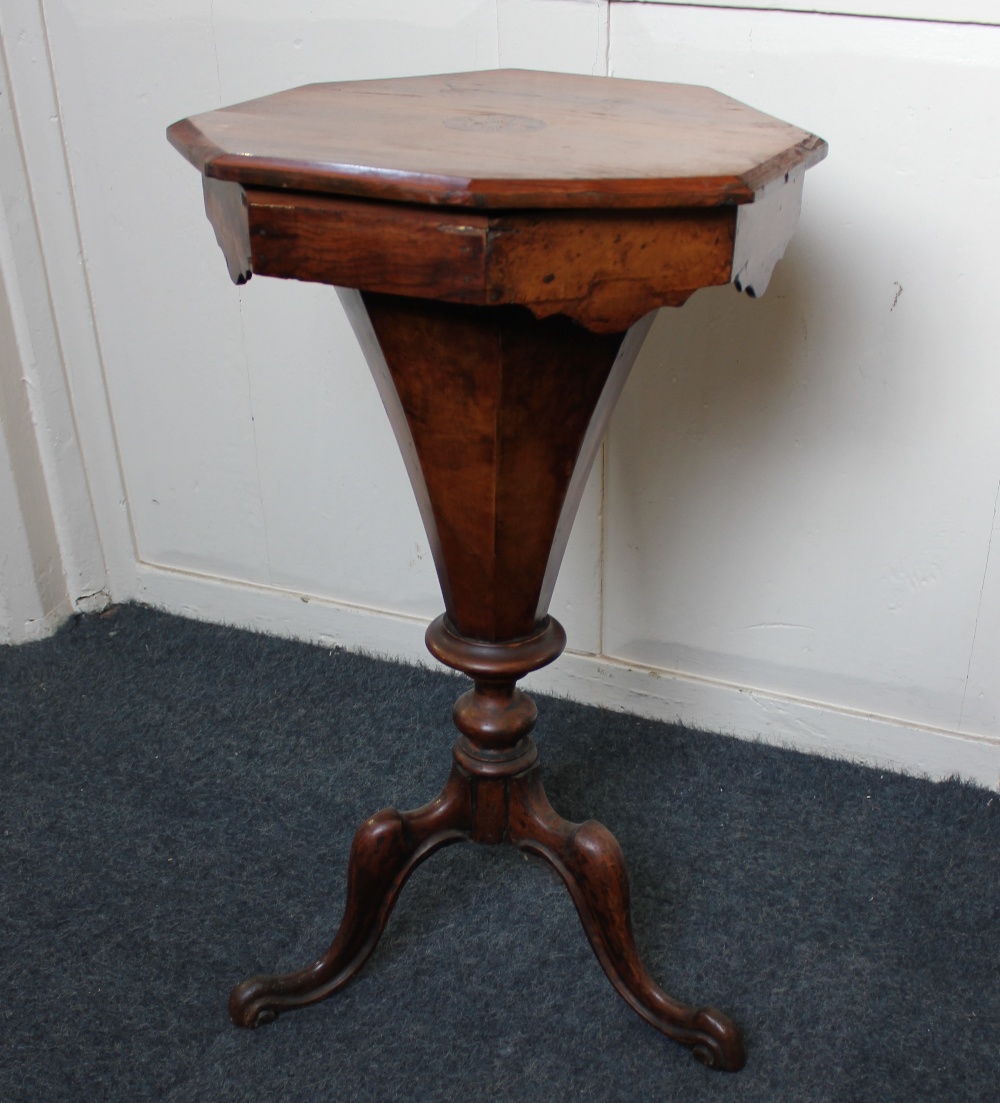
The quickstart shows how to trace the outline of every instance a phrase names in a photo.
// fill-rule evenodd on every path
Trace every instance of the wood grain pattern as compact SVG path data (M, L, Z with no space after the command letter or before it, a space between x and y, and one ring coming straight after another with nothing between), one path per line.
M698 288L728 283L731 275L737 216L734 206L702 210L557 212L490 215L327 196L299 195L247 188L242 207L232 203L215 216L247 221L244 231L216 229L219 237L249 237L252 270L258 274L315 281L372 291L480 305L524 305L540 318L562 313L596 332L622 332L653 308L681 304ZM216 183L218 188L241 186Z
M502 209L713 206L751 202L757 191L795 166L814 164L827 153L823 140L705 87L509 69L424 77L309 85L179 121L168 130L169 139L207 176L249 186L351 195L392 201Z
M802 170L773 182L750 205L641 211L462 212L352 198L282 192L205 179L206 207L235 282L242 283L252 274L309 280L376 292L479 305L524 305L538 317L562 314L599 333L622 332L655 307L682 305L695 290L736 280L739 288L761 295L796 225L801 202Z
M545 616L549 594L542 594L553 544L575 468L603 390L615 364L624 334L595 334L561 316L540 320L519 307L476 307L365 293L364 302L406 420L393 426L407 450L411 441L423 476L415 487L440 579L449 618L462 636L483 641L512 640L532 634Z
M446 299L455 302L483 303L487 296L486 262L489 222L487 216L471 213L464 214L369 201L249 189L245 216L254 272L264 275L299 279L393 294Z
M543 73L500 71L381 81L312 85L181 121L169 129L170 140L203 172L207 210L235 281L256 273L337 285L364 348L407 467L437 568L447 611L426 632L431 654L474 680L456 703L452 773L439 798L412 813L385 809L361 825L351 850L344 920L326 955L299 973L251 978L232 991L232 1021L252 1027L328 996L351 978L373 951L408 874L436 848L461 839L513 844L547 859L563 878L597 957L616 990L642 1017L712 1067L736 1071L745 1062L742 1036L725 1014L676 1002L653 981L635 951L625 862L613 835L596 822L570 823L553 811L542 788L534 741L535 706L516 681L560 655L566 635L547 611L568 534L605 426L658 305L680 305L697 288L734 281L752 295L761 293L799 218L803 172L827 152L823 141L706 88Z
M648 211L519 213L490 219L487 270L487 302L525 304L538 318L562 313L598 333L624 330L657 306L680 306L699 288L728 283L731 275L736 209L723 207L693 212L686 210Z

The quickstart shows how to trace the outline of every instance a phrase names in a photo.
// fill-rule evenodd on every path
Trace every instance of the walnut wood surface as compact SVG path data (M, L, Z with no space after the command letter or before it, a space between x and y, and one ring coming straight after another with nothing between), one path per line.
M560 655L566 635L547 611L568 534L605 426L658 305L680 305L697 288L733 281L752 296L762 292L797 223L804 171L827 153L824 141L705 88L546 73L499 71L393 80L312 85L183 120L169 128L169 138L203 174L206 208L234 281L258 273L336 285L367 356L399 444L430 541L447 611L427 629L428 648L443 662L470 675L475 685L454 704L453 773L438 799L412 813L384 810L361 825L351 852L344 918L328 953L298 974L253 978L233 990L229 1011L237 1024L256 1027L285 1010L321 1000L345 983L372 953L406 877L432 851L453 841L510 842L549 861L567 884L595 954L617 991L642 1017L713 1067L736 1071L745 1061L740 1033L722 1013L679 1004L652 980L635 950L624 859L612 834L595 822L572 824L555 814L542 789L534 741L535 705L516 682Z
M351 851L344 919L328 951L312 965L291 975L253 977L233 990L229 1007L234 1023L251 1027L272 1021L280 1012L320 1001L347 982L373 951L405 880L420 861L442 845L464 838L487 844L510 843L549 860L567 885L592 948L615 989L638 1014L709 1066L735 1072L744 1062L743 1040L734 1024L715 1008L692 1008L673 999L652 979L637 953L632 932L627 874L622 853L610 831L591 820L579 826L559 818L544 795L531 734L538 716L533 700L515 685L520 678L554 660L565 645L565 633L546 612L562 546L578 502L583 476L642 335L595 334L562 316L539 319L523 308L473 306L367 292L347 298L355 321L368 323L361 336L410 473L438 568L447 611L427 629L428 648L441 661L472 676L475 685L457 700L452 714L459 732L450 779L438 799L410 814L387 808L361 825Z
M386 393L387 380L379 381L401 449L415 452L422 477L413 484L435 561L449 619L463 637L486 641L513 640L533 634L546 614L555 574L548 563L579 455L596 450L586 447L588 434L602 435L603 423L593 424L595 412L611 413L599 400L613 373L624 334L597 335L560 316L539 320L518 307L476 307L365 293L364 302L398 401ZM576 500L567 504L575 515Z
M823 140L705 87L519 70L498 70L422 77L309 85L179 121L167 131L171 142L207 176L250 186L345 194L393 201L503 209L709 206L750 202L757 191L798 165L806 167L826 156Z
M545 794L536 762L514 775L498 777L471 774L457 761L439 797L413 813L386 809L369 818L357 831L349 860L346 906L341 925L328 951L313 964L293 974L252 977L231 991L229 1013L237 1026L256 1027L273 1021L280 1013L319 1002L349 982L375 948L406 879L421 861L444 845L464 839L490 844L509 842L550 862L567 886L592 949L613 986L633 1010L660 1031L689 1048L700 1062L723 1071L738 1071L746 1059L740 1033L728 1017L714 1008L692 1008L672 998L653 980L638 955L631 926L628 878L622 853L612 833L594 820L579 825L565 820L554 811Z
M405 881L420 862L442 846L470 837L472 830L471 789L456 769L441 794L426 806L404 814L388 808L365 820L354 837L348 868L346 905L338 934L326 953L310 966L296 973L282 976L255 976L235 987L229 998L229 1013L236 1026L255 1027L273 1021L279 1012L321 1001L347 983L373 952Z
M666 211L524 212L490 216L327 196L300 196L252 188L214 213L215 220L236 220L242 225L217 230L218 238L231 237L239 251L230 266L242 270L244 242L249 240L254 273L476 305L525 305L539 318L561 313L600 333L622 331L655 307L683 304L697 288L726 284L731 279L738 207ZM767 244L770 249L783 249L784 240ZM213 181L217 188L242 188Z
M750 294L761 294L797 223L803 179L802 171L773 182L750 205L646 211L543 211L488 214L250 188L205 178L206 207L235 283L243 283L253 273L474 305L524 305L539 318L561 313L597 333L622 332L655 307L682 305L696 289L734 281Z
M738 1071L745 1063L745 1050L740 1032L728 1016L713 1008L691 1008L672 998L653 980L639 957L632 930L629 886L624 857L615 837L607 828L592 819L578 825L562 818L552 808L542 786L540 768L536 765L509 782L509 840L521 849L542 856L556 869L570 892L592 949L613 986L629 1006L654 1027L692 1049L693 1055L705 1065L727 1071Z

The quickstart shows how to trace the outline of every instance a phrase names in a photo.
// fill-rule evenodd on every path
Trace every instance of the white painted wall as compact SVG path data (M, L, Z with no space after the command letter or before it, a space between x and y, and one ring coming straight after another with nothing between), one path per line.
M1000 28L629 2L613 7L610 68L618 76L706 82L775 114L786 114L831 142L831 158L809 177L800 229L764 300L754 304L717 291L700 293L683 311L663 314L615 421L611 440L606 547L605 650L623 659L903 721L907 725L997 739L1000 649L995 615L983 599L1000 472L994 259L1000 242L1000 222L989 214L1000 169L1000 149L980 140L1000 122Z
M0 520L0 642L24 642L46 636L68 615L70 607L61 558L26 395L15 370L19 362L6 276L6 264L0 259ZM0 242L0 258L5 252Z
M1000 155L982 136L998 131L1000 27L927 21L958 9L886 1L876 12L893 18L599 0L339 0L318 6L312 0L0 0L0 26L34 213L37 261L20 265L43 285L55 353L38 371L66 405L37 423L41 434L67 413L81 464L45 468L62 555L107 568L101 587L116 600L140 598L179 612L424 660L422 626L441 609L436 579L403 468L362 356L331 288L259 279L234 289L201 208L199 180L163 139L164 126L178 117L304 82L514 65L709 84L828 138L831 156L808 176L801 227L765 298L754 303L726 289L698 293L683 310L662 312L626 391L582 508L553 605L576 651L533 678L535 686L662 717L942 776L955 772L997 786L1000 762L1000 544L991 553L1000 470L992 263L1000 245L1000 222L990 214ZM93 531L72 534L57 520L82 500ZM79 570L67 588L71 598L85 592Z
M100 608L106 603L104 562L80 451L38 232L35 203L26 172L21 135L13 107L5 50L0 52L0 345L0 642L22 642L50 634L71 612Z

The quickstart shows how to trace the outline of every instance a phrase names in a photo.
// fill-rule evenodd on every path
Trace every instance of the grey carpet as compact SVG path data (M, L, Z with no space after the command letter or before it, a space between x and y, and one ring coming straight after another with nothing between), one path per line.
M124 607L104 616L79 619L49 641L0 651L0 1099L7 1101L445 1101L734 1100L743 1103L992 1100L1000 1078L1000 797L959 783L935 784L542 698L538 734L550 799L570 819L600 818L617 834L630 865L636 935L651 972L679 999L721 1006L743 1026L748 1066L736 1076L709 1072L635 1016L613 992L593 957L563 886L543 864L509 849L456 845L432 857L409 881L379 949L358 978L329 1001L251 1033L230 1027L224 1009L229 986L252 972L299 968L325 949L340 918L348 848L357 823L382 805L416 806L438 792L449 765L451 703L465 683L456 677Z

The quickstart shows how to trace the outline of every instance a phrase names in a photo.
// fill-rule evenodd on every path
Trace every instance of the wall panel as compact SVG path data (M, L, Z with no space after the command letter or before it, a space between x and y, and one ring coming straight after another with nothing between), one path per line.
M1000 475L1000 378L996 371L995 258L1000 247L1000 222L990 216L1000 167L1000 147L972 138L999 130L1000 31L983 28L646 4L613 6L611 64L614 75L706 83L821 134L830 142L830 158L808 175L801 226L764 299L751 303L727 289L700 293L681 311L663 313L614 422L611 438L605 588L605 651L622 659L950 730L958 730ZM998 736L997 722L980 709L977 734Z

